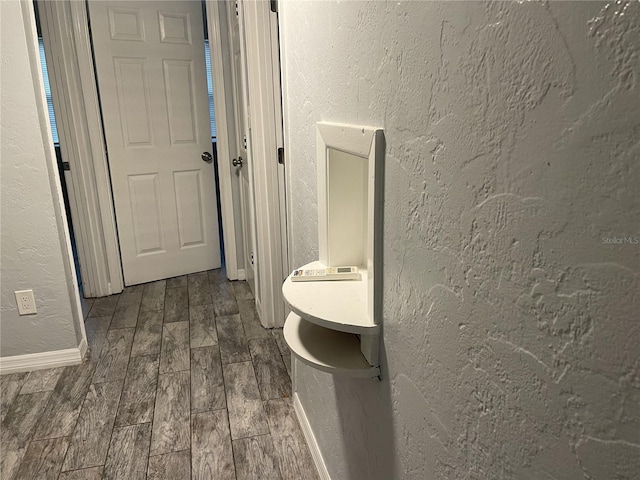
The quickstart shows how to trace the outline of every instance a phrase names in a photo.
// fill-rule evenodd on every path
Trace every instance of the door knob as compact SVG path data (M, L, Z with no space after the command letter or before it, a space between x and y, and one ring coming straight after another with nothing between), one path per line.
M232 161L232 165L235 167L237 167L242 168L243 164L243 160L242 157L238 157L238 159L235 159L235 157Z
M212 163L213 159L211 153L204 151L201 155L201 159L206 162L208 163Z

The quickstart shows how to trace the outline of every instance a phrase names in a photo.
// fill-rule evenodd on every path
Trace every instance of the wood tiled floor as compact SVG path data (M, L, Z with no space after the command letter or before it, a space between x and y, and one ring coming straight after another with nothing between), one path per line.
M50 479L54 480L133 479L201 480L224 479L248 480L261 479L303 480L319 478L296 418L291 401L290 353L283 340L281 329L265 330L258 321L251 292L245 282L228 282L220 269L128 288L121 294L85 302L88 316L85 322L90 349L83 365L0 376L0 417L1 425L0 480Z

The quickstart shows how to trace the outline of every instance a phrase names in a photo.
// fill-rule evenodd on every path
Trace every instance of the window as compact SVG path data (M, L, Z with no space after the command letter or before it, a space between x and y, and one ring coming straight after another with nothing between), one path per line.
M212 140L216 140L216 133L215 116L213 96L212 74L210 52L209 40L205 38L205 51L206 67L207 83L209 102L210 119Z
M53 141L56 146L59 144L59 140L55 118L51 91L45 55L43 42L42 38L38 38L41 66L44 79L44 84L49 116L52 131Z

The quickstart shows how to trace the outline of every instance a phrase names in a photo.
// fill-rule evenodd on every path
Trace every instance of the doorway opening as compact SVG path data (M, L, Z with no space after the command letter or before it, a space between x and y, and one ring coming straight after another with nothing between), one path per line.
M53 97L50 84L49 73L47 66L43 37L37 1L33 2L38 41L40 65L42 71L48 110L48 114L52 135L51 141L53 142L57 163L59 177L63 194L64 205L66 214L66 220L69 233L77 281L77 285L82 306L83 317L87 316L89 308L84 296L83 281L80 265L77 245L75 233L71 219L71 210L66 176L64 172L68 170L68 162L64 162L58 132L53 103Z
M60 147L66 140L62 134L57 138L56 120L54 110L54 104L58 107L56 100L56 89L47 88L47 98L49 106L49 115L54 133L53 141L58 160L59 175L63 191L65 205L73 246L75 265L79 281L80 298L98 296L106 294L92 295L87 288L83 288L83 283L89 277L81 276L83 257L82 252L78 253L78 247L83 247L77 243L83 243L82 239L77 237L78 231L74 232L73 225L75 221L74 215L78 211L73 208L74 197L73 191L74 185L67 176L69 166L62 157L65 149ZM215 205L210 212L215 212L215 216L209 215L210 222L217 224L218 232L214 237L218 237L218 244L214 250L218 250L223 269L225 256L223 239L222 220L220 204L220 192L217 163L218 162L216 129L215 122L215 111L213 99L213 90L211 74L211 63L209 43L207 36L208 31L206 23L205 3L202 2L202 15L204 39L204 58L198 61L206 65L206 81L208 97L208 114L211 137L209 143L212 152L213 170L210 174L215 186L215 194L206 196L206 203ZM43 71L45 82L49 85L49 72L46 68L45 48L51 44L43 40L43 32L46 36L48 29L40 30L40 16L38 12L38 2L34 1L36 19L41 50ZM101 108L100 115L103 131L106 127L104 116L104 109ZM183 203L182 209L187 211L191 205ZM144 281L129 281L128 284L144 283ZM110 103L117 100L107 94ZM120 262L124 261L122 257L122 246L120 246ZM117 293L121 290L118 288L107 293ZM87 15L87 25L90 30L89 19ZM86 213L77 217L79 218L86 217ZM99 88L99 83L96 79L96 88ZM189 177L185 175L181 178L187 178L186 183ZM50 55L56 52L46 52ZM95 49L94 52L94 66L95 64ZM51 82L56 81L52 76ZM121 243L123 237L119 235ZM193 247L187 243L186 247ZM60 68L57 62L55 67ZM112 178L114 173L109 172ZM196 74L201 72L197 69ZM120 234L120 227L117 227ZM118 213L116 208L116 217Z
M206 0L201 0L204 33L205 55L207 83L207 90L209 101L209 105L212 145L216 194L217 215L221 261L221 267L224 271L225 265L225 256L221 199L220 184L218 163L217 144L217 135L216 120L213 90L213 78L211 54L210 42L208 34L208 30L206 6Z

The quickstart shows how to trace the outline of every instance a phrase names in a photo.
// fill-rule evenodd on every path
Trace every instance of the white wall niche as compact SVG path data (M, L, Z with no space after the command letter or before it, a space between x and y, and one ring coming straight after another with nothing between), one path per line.
M373 377L379 375L378 356L379 347L381 282L375 273L381 266L382 199L383 185L384 139L382 129L327 123L317 123L318 205L318 225L319 261L303 266L309 268L328 266L359 266L362 279L355 281L292 282L288 277L283 286L283 293L293 312L288 318L284 333L293 353L307 364L328 372L355 377ZM308 322L336 332L323 332ZM351 350L337 352L335 348Z

